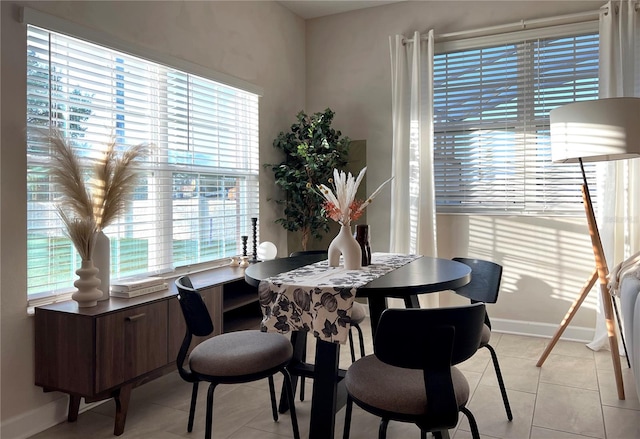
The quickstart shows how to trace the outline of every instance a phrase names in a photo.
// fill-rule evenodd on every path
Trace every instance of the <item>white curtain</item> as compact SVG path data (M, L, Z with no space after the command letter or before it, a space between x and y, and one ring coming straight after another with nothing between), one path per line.
M408 43L402 35L390 36L390 42L392 77L392 103L393 137L392 175L396 178L392 181L391 212L390 252L414 253L426 256L437 256L435 201L435 190L433 174L433 66L434 32L430 30L423 41L419 32L413 33L413 41ZM438 294L425 294L420 296L421 307L438 306Z
M598 169L598 191L599 197L598 224L608 266L613 267L640 250L640 197L638 193L640 186L640 159L600 162ZM600 60L599 97L640 97L640 28L638 22L638 1L623 0L609 2L601 8L599 21L600 49ZM592 349L597 350L609 347L603 310L597 294L599 305L594 340L587 345ZM620 342L621 353L624 354L623 347Z

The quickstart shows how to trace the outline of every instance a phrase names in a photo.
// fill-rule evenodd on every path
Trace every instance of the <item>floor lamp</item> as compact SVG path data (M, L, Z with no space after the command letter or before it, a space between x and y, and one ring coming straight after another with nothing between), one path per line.
M550 112L552 162L567 163L580 163L583 179L582 194L595 260L595 270L568 311L555 334L538 361L537 367L542 365L593 286L598 280L601 295L619 400L625 399L618 343L613 313L614 300L607 289L608 269L595 217L583 164L585 162L607 161L640 157L640 98L608 98L574 103L559 107Z

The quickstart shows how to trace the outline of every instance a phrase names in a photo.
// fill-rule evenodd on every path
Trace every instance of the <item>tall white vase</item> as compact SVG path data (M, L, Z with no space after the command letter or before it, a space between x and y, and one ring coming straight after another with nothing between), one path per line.
M110 296L110 239L101 231L96 234L95 243L92 260L96 268L99 270L97 276L101 282L99 288L102 292L102 296L97 300L108 300Z
M342 225L338 234L331 242L328 249L328 258L329 266L335 267L339 266L340 256L342 253L345 269L350 270L357 270L362 268L361 261L362 255L360 246L352 234L350 225Z
M81 264L81 268L77 269L76 273L80 278L74 282L74 285L78 290L72 294L72 299L78 302L78 307L89 307L96 306L98 299L102 297L102 291L98 289L101 280L96 275L99 271L94 265L92 260L83 260Z

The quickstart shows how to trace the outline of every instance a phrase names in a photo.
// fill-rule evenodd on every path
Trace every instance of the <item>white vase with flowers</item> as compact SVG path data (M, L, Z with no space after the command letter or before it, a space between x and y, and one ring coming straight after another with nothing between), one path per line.
M71 297L78 302L79 307L95 306L97 301L109 297L109 283L101 285L99 271L106 271L106 280L110 269L108 257L99 268L94 265L93 255L97 240L105 227L112 223L125 209L125 204L138 179L134 162L146 153L146 145L142 144L129 147L119 154L116 147L115 138L111 139L93 161L93 172L90 176L85 173L83 164L70 143L58 129L52 129L47 138L52 150L52 166L50 172L60 194L57 200L57 210L66 228L66 233L72 242L82 260L81 266L76 272L80 278L74 282L77 290Z
M340 255L342 255L345 269L350 270L359 270L362 266L360 246L351 232L351 222L357 220L386 183L394 177L390 178L383 183L364 201L356 199L356 193L366 171L366 167L360 171L356 179L352 174L334 169L334 177L332 183L334 187L333 191L324 184L318 185L318 189L325 200L324 209L328 216L340 224L341 228L338 234L330 244L328 250L328 260L329 266L336 267L340 265Z

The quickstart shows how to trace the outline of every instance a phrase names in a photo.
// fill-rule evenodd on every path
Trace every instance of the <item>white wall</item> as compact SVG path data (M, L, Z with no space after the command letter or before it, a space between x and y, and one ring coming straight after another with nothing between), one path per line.
M307 111L318 111L330 106L336 113L335 126L352 138L367 140L368 187L375 187L390 176L392 159L391 92L389 36L396 34L410 35L415 31L424 32L433 28L436 35L497 25L598 9L604 2L574 1L417 1L405 2L319 18L307 21ZM489 308L492 319L525 321L537 324L534 330L551 335L590 274L594 264L585 219L469 216L438 215L438 244L440 257L467 256L488 258L504 265L503 289L498 304ZM372 243L375 250L389 250L389 215L386 211L390 190L382 192L368 209L368 221L371 225ZM573 326L593 328L595 320L594 303L595 297L593 293L572 322ZM441 303L451 303L450 297L444 296Z
M305 22L275 2L114 2L29 2L19 3L151 50L199 64L207 68L245 80L262 88L264 92L260 102L260 153L262 162L274 162L272 142L278 132L289 127L295 115L305 105ZM18 2L1 1L1 98L0 190L1 264L0 268L1 326L1 406L2 438L18 437L15 430L25 425L37 431L43 409L61 416L59 404L48 402L62 398L60 393L44 394L41 388L34 386L33 331L32 318L26 315L26 183L25 119L26 36L25 26L18 22ZM268 226L279 216L267 198L275 195L272 175L261 170L261 239L274 242L286 254L286 235L281 228Z

